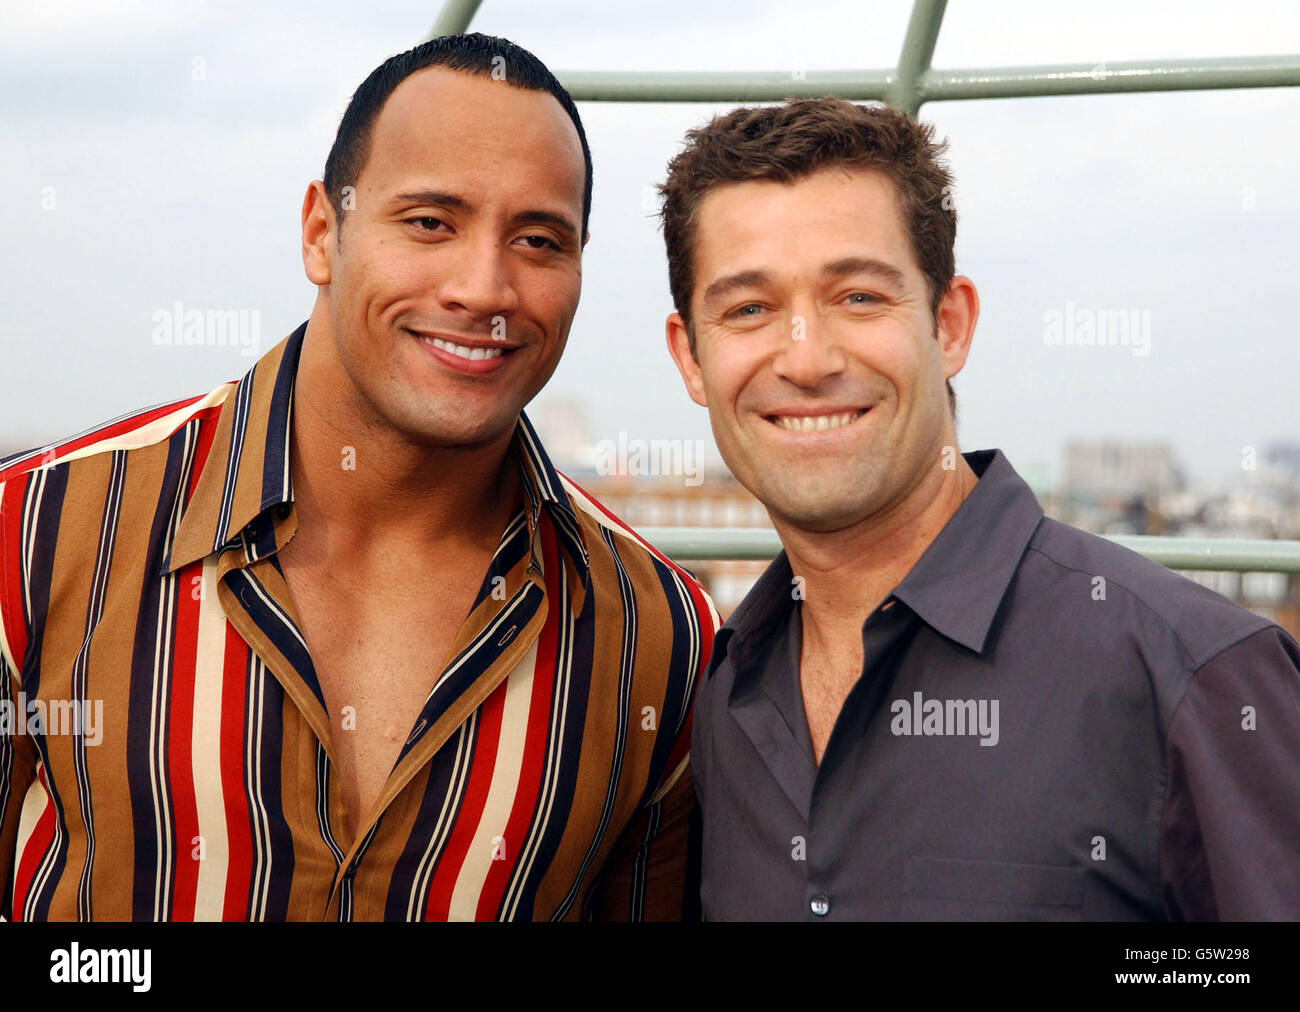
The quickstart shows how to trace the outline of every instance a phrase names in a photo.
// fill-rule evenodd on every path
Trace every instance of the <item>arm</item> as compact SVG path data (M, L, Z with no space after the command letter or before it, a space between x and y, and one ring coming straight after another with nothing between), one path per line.
M28 787L35 777L36 753L31 739L25 735L19 736L9 721L17 719L18 697L17 690L18 680L4 658L0 656L0 919L14 920L12 888L20 817Z
M608 857L591 905L591 918L603 921L679 921L696 906L686 895L688 886L688 835L694 799L688 756L684 756L665 779L666 792L662 787L657 799L647 804L625 828ZM689 724L682 739L689 741Z
M1170 723L1167 745L1167 792L1160 842L1162 884L1167 912L1172 918L1195 920L1300 920L1300 646L1280 628L1272 625L1236 643L1196 671Z
M19 570L6 533L13 515L6 512L6 482L0 482L0 919L13 920L12 893L20 816L27 790L35 776L36 752L31 738L17 735L20 682L13 651L20 646L17 635L22 618L15 595Z

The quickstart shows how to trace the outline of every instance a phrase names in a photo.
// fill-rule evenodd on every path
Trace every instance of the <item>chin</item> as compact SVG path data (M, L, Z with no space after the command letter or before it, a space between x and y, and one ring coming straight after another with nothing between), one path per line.
M501 418L497 416L475 418L438 416L433 418L426 416L408 416L399 420L391 419L393 425L413 442L433 447L458 446L469 447L488 444L501 436L502 432L513 428L515 417Z
M871 504L863 500L860 494L846 489L840 495L818 496L804 492L791 496L786 489L772 494L760 488L756 495L774 517L803 531L818 532L833 532L850 526L870 514Z

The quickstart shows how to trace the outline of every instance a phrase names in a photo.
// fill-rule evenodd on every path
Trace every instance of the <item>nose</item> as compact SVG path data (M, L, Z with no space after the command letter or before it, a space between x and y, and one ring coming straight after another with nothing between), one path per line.
M791 315L789 333L781 338L781 344L772 361L773 369L777 375L800 387L813 389L826 379L843 371L846 367L845 356L829 327L817 315L810 313Z
M456 243L454 248L449 248L439 260L442 273L438 286L438 300L446 310L463 312L476 322L498 316L510 317L517 309L519 301L505 251L493 237L484 235L477 238Z

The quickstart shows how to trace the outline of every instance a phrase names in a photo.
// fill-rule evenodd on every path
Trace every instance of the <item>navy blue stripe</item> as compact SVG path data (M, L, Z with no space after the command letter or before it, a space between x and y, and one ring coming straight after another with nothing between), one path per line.
M550 919L554 911L535 911L536 893L553 864L561 842L566 835L574 802L594 664L594 595L585 597L582 615L574 617L572 637L569 641L569 616L561 615L556 653L556 689L553 693L548 724L547 754L556 757L549 772L553 785L549 817L534 848L530 871L516 889L520 897L513 917L518 920ZM553 732L556 713L560 708L568 708L562 737L556 742ZM569 659L568 691L561 691L559 680L567 652ZM533 823L540 817L541 791L533 815ZM564 579L560 573L559 587L562 595L566 593ZM560 602L552 602L553 607L560 607Z
M260 511L292 498L291 486L287 497L284 490L289 483L289 462L286 458L287 431L291 423L291 402L297 368L307 323L303 322L288 338L276 376L267 418L267 435L264 454Z
M23 519L30 518L31 530L26 529L19 549L25 551L28 541L32 543L32 559L27 575L31 607L29 614L24 607L28 633L28 646L23 662L21 685L28 701L37 697L41 678L42 645L49 606L53 564L62 508L68 485L68 465L62 464L29 474L23 501ZM68 836L65 809L49 768L49 754L44 734L32 735L40 760L46 767L50 795L54 805L56 826L52 844L54 849L42 855L37 875L27 896L22 915L24 920L46 920L54 893L66 866ZM35 505L35 495L39 489L42 495L39 510Z
M545 598L544 592L531 582L527 582L489 623L482 632L448 665L448 669L457 667L454 673L437 683L421 711L415 731L407 741L397 759L399 763L453 704L492 666L513 641L513 635L502 644L501 639L513 625L520 631L532 620Z
M283 921L287 918L295 858L292 832L284 812L285 790L282 781L281 765L284 747L283 736L283 716L286 700L282 685L269 671L264 669L263 708L260 766L261 770L261 791L266 817L266 831L269 841L264 919L268 921ZM291 793L288 798L296 808L299 804L297 796Z
M156 904L156 877L160 843L155 826L155 808L151 785L152 762L155 751L150 724L154 695L154 662L163 588L174 584L174 579L158 577L175 506L180 501L185 468L187 428L182 428L169 439L164 471L154 500L156 505L148 539L134 633L128 699L126 738L127 783L130 797L134 840L132 904L132 920L153 921ZM169 671L160 675L170 685ZM170 787L164 783L159 789L165 793ZM167 714L164 710L160 719L166 724Z
M303 640L292 631L296 628L289 617L272 607L270 601L276 600L250 569L233 569L223 577L223 581L235 595L246 612L293 668L295 672L325 710L326 704L314 665ZM273 555L271 562L279 569Z
M465 755L457 762L458 735L454 735L435 753L427 767L426 782L412 831L407 835L403 848L394 865L385 902L384 919L388 921L404 921L421 863L430 842L428 835L438 824L440 814L449 797L458 768L467 768L472 762L479 741L476 733ZM450 813L447 832L448 838L465 799L463 790L454 812ZM418 905L418 919L422 919L428 901L427 888ZM434 858L427 880L432 884L440 858L440 854ZM415 789L412 783L406 790Z
M510 573L519 563L529 555L530 547L527 524L524 519L524 515L521 511L515 515L507 526L471 608L471 614L488 597L496 587L505 587ZM501 581L496 584L497 577ZM502 598L499 591L498 599Z
M668 670L673 676L665 683L665 696L660 716L659 730L655 737L647 786L641 800L641 806L648 802L669 770L666 766L677 737L669 728L680 728L689 707L694 673L691 664L691 643L703 645L699 619L688 590L670 566L651 556L671 618L671 643ZM668 722L671 713L675 721Z
M32 542L31 564L27 572L26 593L21 600L27 632L27 648L22 662L21 685L29 700L36 697L39 689L42 648L50 595L52 572L63 504L68 484L68 465L64 464L29 474L23 498L22 515L25 522L20 550L26 556L27 542ZM42 502L37 512L34 499L39 489ZM30 530L26 528L27 521L32 525ZM30 612L26 607L30 597Z
M609 528L602 527L600 533L614 563L618 579L623 619L623 630L617 688L616 714L621 715L621 722L613 747L605 799L597 828L568 893L554 914L553 919L563 918L569 910L608 831L617 796L626 747L633 671L637 648L638 616L634 589L614 540L616 536ZM594 888L583 901L585 910L594 893Z

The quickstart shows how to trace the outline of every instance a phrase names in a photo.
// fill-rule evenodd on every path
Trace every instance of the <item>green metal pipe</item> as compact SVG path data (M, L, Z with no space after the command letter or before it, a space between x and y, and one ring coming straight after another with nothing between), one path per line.
M1300 572L1300 541L1142 536L1110 536L1111 540L1169 568L1191 570L1253 572ZM678 560L724 559L769 561L782 549L776 532L768 529L646 527L637 532L665 554Z
M560 71L556 75L575 101L658 102L718 102L722 103L779 102L789 98L816 97L836 95L855 100L885 100L894 87L895 75L887 71L798 71L724 72L632 72Z
M432 28L424 41L446 35L463 34L468 28L480 5L481 0L445 0Z
M889 103L915 117L922 101L921 88L923 77L929 69L946 5L946 0L915 0L899 59L897 79Z
M931 71L921 74L919 102L1060 95L1300 86L1300 54L1263 57L1185 60ZM575 100L634 102L779 102L787 98L838 95L856 101L890 101L898 99L900 78L896 71L810 70L796 78L794 72L625 72L565 71L556 73Z
M922 101L1056 96L1063 95L1300 86L1300 55L1287 54L1262 57L1147 61L1047 66L930 71L921 80Z

